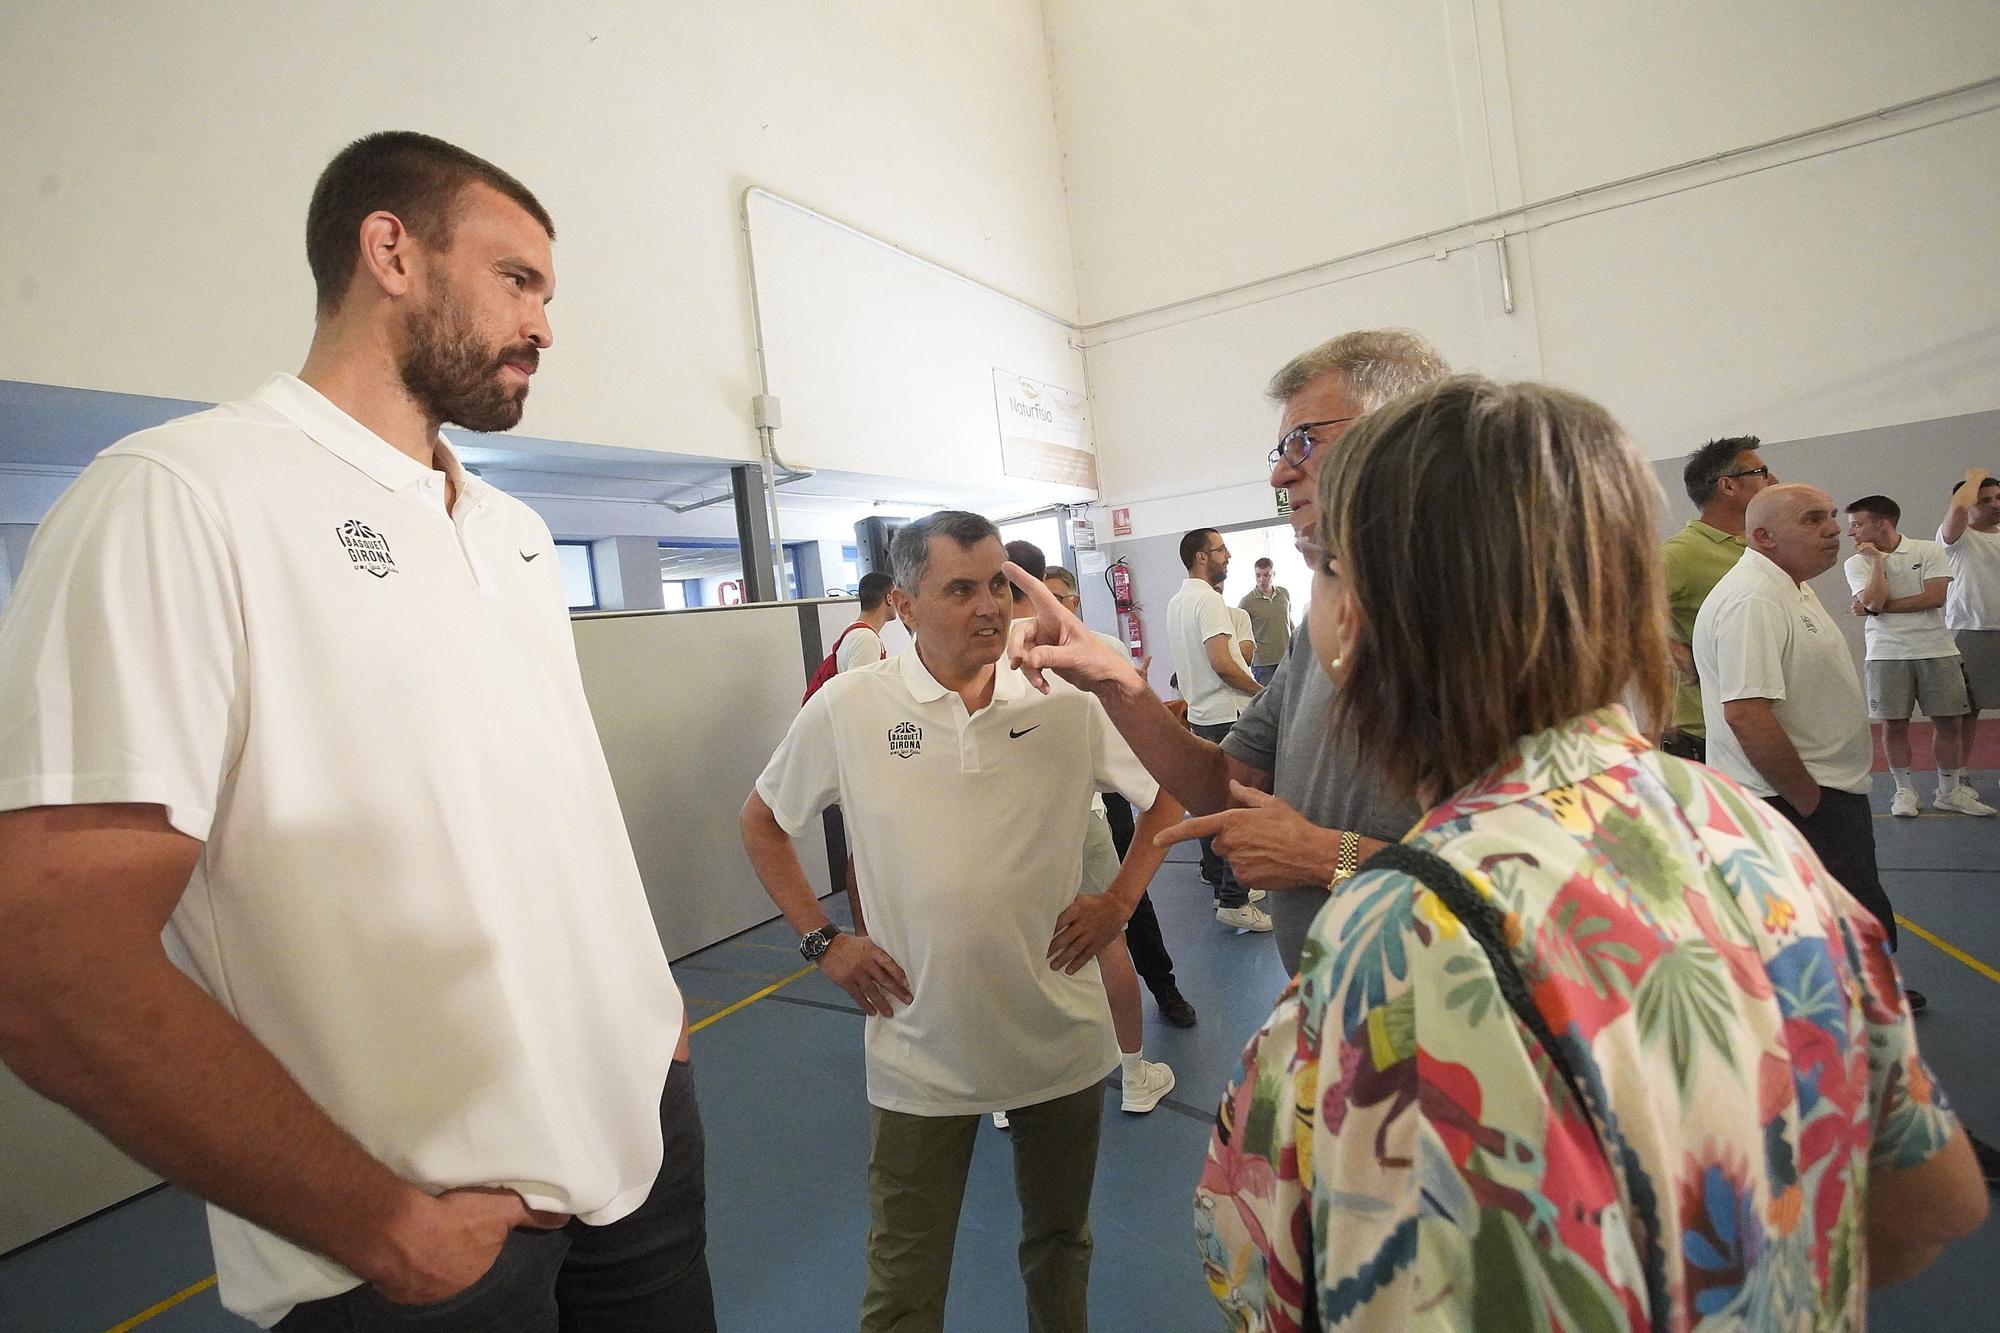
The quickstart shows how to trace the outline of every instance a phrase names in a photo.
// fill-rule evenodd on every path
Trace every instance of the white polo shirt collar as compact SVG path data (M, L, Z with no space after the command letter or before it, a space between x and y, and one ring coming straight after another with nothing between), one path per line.
M314 442L390 491L399 491L425 482L441 471L447 475L461 498L477 499L487 485L466 471L441 434L433 441L435 466L427 467L371 431L297 376L278 372L263 384L251 397L293 423Z
M920 704L931 704L956 693L938 682L922 661L920 651L915 647L899 656L902 677L914 701ZM1023 675L996 663L993 695L989 707L1021 697L1027 688Z

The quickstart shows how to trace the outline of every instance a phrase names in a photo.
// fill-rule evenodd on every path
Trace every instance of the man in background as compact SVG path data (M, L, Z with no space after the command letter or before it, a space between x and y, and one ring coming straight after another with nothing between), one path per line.
M859 615L855 624L846 631L836 651L837 672L845 672L880 661L888 656L881 633L896 616L889 595L894 583L890 575L877 571L863 575L858 585Z
M1830 496L1811 486L1792 484L1766 487L1745 507L1747 549L1734 568L1715 584L1696 619L1693 646L1703 699L1710 764L1780 810L1800 830L1832 876L1879 919L1893 951L1899 938L1894 910L1879 877L1871 804L1873 750L1862 691L1845 638L1807 583L1832 567L1839 557L1839 512ZM1912 1011L1925 1007L1923 995L1909 991Z
M1938 783L1933 804L1937 810L1984 817L1995 813L1959 784L1971 714L1961 659L1941 611L1952 579L1943 549L1935 543L1903 536L1897 529L1901 508L1887 496L1871 495L1848 504L1848 529L1857 551L1844 565L1856 615L1865 616L1866 690L1870 718L1881 724L1884 749L1895 785L1890 812L1897 817L1917 817L1918 800L1912 777L1910 718L1918 705L1933 724Z
M1131 961L1153 997L1164 1020L1177 1028L1191 1028L1197 1023L1197 1011L1178 989L1171 960L1149 892L1142 894L1124 930ZM1131 805L1120 793L1103 793L1101 799L1116 858L1121 862L1128 856L1135 823ZM1075 575L1062 566L1050 566L1041 577L1060 603L1073 614L1081 617L1081 600ZM1126 645L1113 636L1093 631L1097 638L1115 651L1128 652ZM1016 617L1034 614L1017 589ZM1015 560L1032 574L1034 566ZM1015 544L1009 543L1010 557Z
M1180 544L1180 554L1187 576L1167 607L1168 640L1179 690L1188 705L1187 717L1195 737L1217 743L1227 736L1247 701L1261 690L1237 649L1235 624L1219 591L1226 578L1230 551L1219 531L1207 528L1185 532ZM1217 923L1236 930L1267 932L1272 928L1269 916L1252 902L1249 890L1237 881L1226 858L1217 852L1210 837L1200 839L1200 874L1214 891Z
M1666 580L1670 620L1669 643L1679 677L1672 720L1661 740L1661 749L1681 757L1703 762L1706 755L1706 733L1701 692L1691 647L1694 623L1704 601L1717 582L1734 567L1744 550L1744 511L1751 498L1776 480L1756 452L1759 441L1755 435L1712 440L1687 457L1683 473L1685 491L1699 513L1664 544L1662 564Z
M1938 533L1953 580L1946 601L1946 621L1962 659L1968 684L1970 709L1963 735L1963 763L1970 765L1981 710L2000 708L2000 481L1976 466L1953 489L1951 502ZM1962 769L1953 775L1959 786L1972 791Z
M1288 590L1274 585L1274 564L1269 557L1259 557L1254 564L1256 587L1239 602L1239 608L1249 614L1256 646L1251 667L1253 679L1260 685L1268 685L1289 647L1292 625L1290 596Z

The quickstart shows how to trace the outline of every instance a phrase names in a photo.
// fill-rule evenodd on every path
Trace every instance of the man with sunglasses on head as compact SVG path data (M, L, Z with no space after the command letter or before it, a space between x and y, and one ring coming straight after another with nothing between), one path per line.
M1745 511L1752 497L1778 480L1757 453L1758 436L1713 439L1687 457L1684 467L1684 488L1699 513L1663 545L1663 560L1670 614L1669 646L1678 674L1673 716L1660 748L1679 757L1706 762L1706 738L1699 682L1691 646L1695 619L1712 589L1735 565L1745 549Z
M1114 723L1151 773L1194 814L1169 835L1176 841L1209 835L1242 886L1272 890L1265 903L1285 972L1296 973L1307 929L1331 891L1381 845L1399 840L1418 818L1415 803L1382 798L1380 784L1358 765L1349 738L1329 729L1333 689L1313 655L1309 630L1301 625L1271 682L1251 700L1227 737L1217 745L1187 734L1116 653L1097 643L1053 601L1038 597L1034 644L1057 647L1052 668L1076 685L1096 690ZM1270 453L1270 485L1289 492L1293 530L1308 533L1317 521L1315 498L1318 470L1354 419L1449 373L1442 356L1422 337L1408 330L1386 329L1344 333L1297 356L1268 385L1267 395L1282 406L1278 447ZM1017 656L1031 646L1025 639L1015 644Z

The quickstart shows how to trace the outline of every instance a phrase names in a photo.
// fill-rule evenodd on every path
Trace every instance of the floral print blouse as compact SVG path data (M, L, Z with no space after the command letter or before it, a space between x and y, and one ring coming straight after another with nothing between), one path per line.
M1644 1259L1650 1248L1668 1297L1660 1328L1782 1330L1861 1328L1865 1320L1864 1196L1869 1165L1914 1167L1944 1147L1956 1123L1921 1059L1882 928L1830 877L1789 823L1716 772L1654 751L1621 708L1609 708L1528 738L1500 765L1430 813L1408 837L1456 867L1494 906L1535 1005L1610 1109L1603 1150L1589 1120L1501 996L1485 953L1435 895L1404 873L1365 870L1335 894L1314 924L1298 975L1246 1051L1242 1075L1224 1096L1196 1198L1197 1244L1230 1330L1645 1329L1654 1325ZM1607 1165L1622 1150L1635 1172Z

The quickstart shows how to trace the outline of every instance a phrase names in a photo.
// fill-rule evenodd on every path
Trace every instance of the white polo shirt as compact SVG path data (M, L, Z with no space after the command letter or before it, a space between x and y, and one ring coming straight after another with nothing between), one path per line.
M872 628L856 623L842 632L836 654L836 673L842 673L881 661L887 655L881 638Z
M1239 717L1248 698L1221 679L1209 658L1206 642L1219 634L1224 636L1229 651L1234 654L1235 624L1221 595L1207 581L1189 577L1170 601L1167 609L1168 637L1181 696L1187 701L1189 722L1200 725L1231 723Z
M1953 579L1945 607L1946 623L1951 630L2000 630L2000 532L1981 532L1968 526L1956 543L1943 544L1941 527L1939 536Z
M90 465L42 523L0 634L0 809L107 802L153 803L204 849L166 935L197 981L260 1040L339 1125L398 1174L429 1190L488 1183L516 1188L530 1205L608 1224L646 1199L662 1161L658 1104L683 1019L580 681L559 567L548 530L530 509L465 473L439 444L460 493L447 515L442 474L391 447L293 376L277 375L250 397L121 440ZM350 1272L213 1207L209 1215L224 1305L267 1327L292 1307L357 1285Z
M1843 635L1810 587L1796 583L1767 557L1752 549L1715 585L1696 618L1692 645L1699 675L1710 764L1758 796L1776 795L1775 789L1749 761L1726 720L1723 706L1729 701L1756 697L1773 700L1775 716L1817 785L1854 794L1870 790L1873 749L1864 695Z
M1880 613L1864 618L1867 660L1916 660L1960 656L1946 625L1942 607L1926 611ZM1925 581L1952 578L1942 547L1936 543L1902 536L1896 549L1883 555L1888 596L1893 599L1915 596L1923 593ZM1873 560L1859 552L1847 559L1842 569L1852 591L1858 596L1871 577Z
M1159 790L1092 697L1050 677L1051 693L1037 693L1018 670L999 664L992 703L969 716L960 695L940 686L915 651L833 678L806 703L756 785L782 828L796 838L827 805L842 806L870 936L905 970L914 1000L887 1018L867 1018L865 1043L869 1101L884 1110L931 1116L979 1114L1031 1105L1080 1091L1109 1074L1119 1055L1095 962L1068 976L1049 967L1045 954L1058 917L1077 895L1091 792L1119 790L1139 808L1150 808Z

